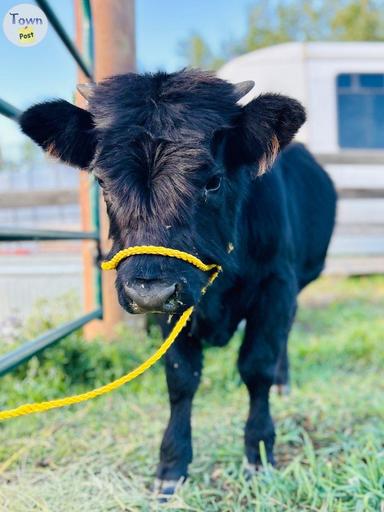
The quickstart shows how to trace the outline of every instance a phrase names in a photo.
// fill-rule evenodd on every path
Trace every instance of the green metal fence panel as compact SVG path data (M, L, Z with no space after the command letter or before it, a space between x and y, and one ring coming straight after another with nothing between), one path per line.
M92 231L63 231L0 227L0 241L22 241L35 240L39 241L70 240L92 240L96 242L95 273L95 309L79 318L75 319L49 331L0 358L0 375L5 374L45 349L51 346L92 320L97 319L102 319L103 313L102 303L101 270L98 264L101 257L100 247L99 188L94 179L90 176L91 182L89 199L91 207ZM82 56L66 32L59 19L46 0L36 0L36 2L44 12L56 33L86 76L93 81L93 65L94 59L92 14L90 0L82 0L83 18L83 54ZM15 107L4 100L0 99L0 114L14 120L18 118L21 112Z
M21 113L21 111L17 109L17 108L5 101L1 99L0 100L0 114L1 114L11 119L17 119Z
M52 330L48 331L42 335L0 358L0 376L9 372L27 360L43 351L45 349L52 346L68 335L75 331L93 319L99 319L102 314L102 310L99 308L81 317Z
M32 241L77 240L99 240L99 236L98 231L91 232L77 231L63 231L30 229L13 227L4 227L0 226L0 241Z
M90 0L82 0L83 18L83 36L82 47L83 53L89 62L92 63L92 73L93 75L94 55L94 46L93 27L92 12L90 2ZM93 175L89 175L88 179L90 180L90 197L89 197L91 208L91 220L92 228L96 233L100 234L100 188ZM94 274L94 289L95 295L94 299L96 304L103 310L102 295L102 277L100 267L96 267ZM100 260L101 250L99 240L97 250L98 257Z
M66 32L60 21L46 0L36 0L36 2L43 11L57 34L60 38L67 49L87 77L93 79L93 74L91 70L91 61L87 64L78 50ZM88 2L83 2L83 17L91 17L91 10ZM84 6L85 3L88 3L88 6Z

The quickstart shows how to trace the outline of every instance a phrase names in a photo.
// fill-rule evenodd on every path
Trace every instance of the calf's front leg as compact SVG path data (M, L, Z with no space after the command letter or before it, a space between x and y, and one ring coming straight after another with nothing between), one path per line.
M255 470L261 465L260 442L264 443L268 462L274 464L273 448L275 437L275 431L273 421L270 413L269 398L270 389L276 378L276 373L279 369L279 360L286 355L287 339L296 309L296 299L297 291L295 280L283 277L273 276L261 284L257 301L248 316L244 339L239 354L238 365L241 376L248 389L250 400L249 414L245 428L245 450L250 472Z
M166 373L170 405L170 415L169 422L164 434L160 450L160 462L158 466L156 487L158 491L167 494L172 494L178 481L187 477L188 465L192 460L191 415L193 398L199 384L202 370L202 347L200 341L182 332L168 351L165 357Z

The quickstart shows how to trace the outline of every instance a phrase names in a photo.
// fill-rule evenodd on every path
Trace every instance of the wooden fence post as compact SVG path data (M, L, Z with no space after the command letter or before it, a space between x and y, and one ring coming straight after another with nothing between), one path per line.
M133 71L135 67L135 37L134 0L91 0L94 40L94 77L97 82L109 76ZM115 277L114 272L104 272L102 276L102 290L104 315L102 320L93 321L84 328L86 338L91 339L98 335L109 340L114 337L116 325L124 319L124 312L118 303L114 283ZM94 255L94 247L88 242L84 242L83 255L85 291L84 295L85 307L87 311L93 309L95 293L92 267ZM83 172L80 181L80 199L83 229L92 230L92 222L89 204L89 177ZM100 199L100 226L101 248L104 254L108 252L110 245L108 238L108 220L105 209L104 201ZM76 34L77 44L82 48L83 33L82 0L75 0ZM80 84L88 81L79 70L78 77ZM76 102L81 106L85 106L82 99L78 97Z

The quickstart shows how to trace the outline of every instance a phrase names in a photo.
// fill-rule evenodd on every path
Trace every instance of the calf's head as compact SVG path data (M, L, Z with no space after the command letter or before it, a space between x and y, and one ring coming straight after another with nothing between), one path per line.
M110 222L110 236L113 242L111 255L126 247L137 245L160 245L179 249L196 255L206 263L216 263L224 266L233 265L242 219L241 212L248 193L250 180L261 174L270 166L279 150L290 141L305 119L304 109L297 101L280 95L268 94L259 96L242 108L237 102L254 84L247 82L234 86L209 73L196 70L184 70L176 73L129 74L112 77L89 88L88 109L84 110L62 100L35 105L23 113L20 119L22 130L50 154L69 164L92 172L102 188ZM197 302L208 276L190 265L179 260L165 257L140 255L122 261L118 266L116 284L119 300L122 306L131 313L150 311L178 312Z

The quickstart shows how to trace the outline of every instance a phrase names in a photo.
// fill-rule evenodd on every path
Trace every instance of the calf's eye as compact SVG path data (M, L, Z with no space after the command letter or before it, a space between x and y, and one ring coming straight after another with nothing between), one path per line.
M220 175L213 175L208 181L205 187L205 191L208 192L215 192L219 190L221 185L222 180L222 176Z

